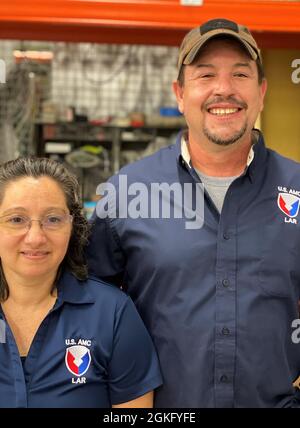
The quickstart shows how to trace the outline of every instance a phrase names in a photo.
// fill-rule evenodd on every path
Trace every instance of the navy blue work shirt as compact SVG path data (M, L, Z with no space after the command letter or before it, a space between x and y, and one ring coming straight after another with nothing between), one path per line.
M55 305L41 324L35 336L24 364L24 372L17 347L9 326L5 323L5 338L0 345L0 408L54 408L101 408L132 400L152 390L161 384L161 377L157 357L151 339L130 298L124 293L115 287L96 280L79 281L69 273L64 273L58 285L58 297ZM0 317L3 326L4 315L1 310Z
M233 181L227 192L221 214L219 214L208 194L204 193L204 224L200 229L187 230L185 218L99 218L94 215L95 224L88 252L90 272L94 275L122 284L132 297L156 345L165 383L157 390L155 405L159 407L284 407L299 406L293 382L300 374L300 343L292 339L297 333L291 324L299 318L298 303L300 292L300 219L299 210L300 184L300 167L298 163L285 158L266 148L261 133L254 147L254 158L244 174ZM152 183L196 183L200 181L194 169L185 162L181 154L181 134L175 144L124 168L120 172L130 184L143 183L149 190ZM109 180L118 190L119 174ZM99 209L107 209L99 203ZM134 200L129 194L128 201Z

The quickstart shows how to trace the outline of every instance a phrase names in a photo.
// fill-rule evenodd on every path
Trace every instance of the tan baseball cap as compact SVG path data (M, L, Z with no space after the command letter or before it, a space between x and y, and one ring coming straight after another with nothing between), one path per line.
M239 41L246 49L249 53L250 56L255 62L258 58L261 63L262 61L261 54L256 42L247 27L226 19L218 18L206 22L200 26L193 29L185 36L179 49L178 68L178 75L179 75L182 65L190 65L203 45L209 40L214 37L222 35L228 35L233 37Z

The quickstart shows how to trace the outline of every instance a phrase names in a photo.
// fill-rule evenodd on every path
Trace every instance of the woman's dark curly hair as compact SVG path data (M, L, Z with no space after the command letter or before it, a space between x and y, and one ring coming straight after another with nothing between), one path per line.
M29 177L39 178L44 176L53 179L59 186L62 190L65 196L67 205L71 215L73 216L72 231L67 251L65 256L60 266L67 269L79 280L85 280L87 277L87 267L84 255L84 248L88 242L90 227L82 212L82 206L80 196L79 185L76 177L62 164L48 158L28 157L22 157L9 161L0 166L0 205L3 199L7 185L22 178ZM0 262L0 301L6 300L9 294L9 290L2 267Z

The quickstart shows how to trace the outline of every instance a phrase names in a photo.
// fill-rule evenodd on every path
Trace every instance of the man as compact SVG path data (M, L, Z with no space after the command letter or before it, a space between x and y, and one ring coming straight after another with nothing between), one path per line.
M110 180L110 187L98 206L94 229L88 254L91 273L120 285L131 295L154 340L159 354L164 384L156 393L156 407L300 407L293 383L300 373L300 347L298 329L298 301L300 293L300 228L299 224L300 166L265 148L262 133L252 128L262 108L267 85L263 73L261 56L258 46L247 28L225 19L214 19L189 32L180 47L178 65L178 79L173 85L179 108L186 118L188 130L179 135L176 144L124 168ZM175 191L166 196L163 191L159 203L168 202L176 214L167 219L163 213L146 217L144 208L153 201L153 183L160 183ZM185 190L189 184L194 192L185 192L183 201L186 217L178 215L178 187ZM192 212L197 214L194 224L187 220ZM123 183L125 179L128 191L126 203ZM144 194L143 198L133 198L134 192ZM137 199L143 207L137 216ZM196 190L204 184L204 195Z

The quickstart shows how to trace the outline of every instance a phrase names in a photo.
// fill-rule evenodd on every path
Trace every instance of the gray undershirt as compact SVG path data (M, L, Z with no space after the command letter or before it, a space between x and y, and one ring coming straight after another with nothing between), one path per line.
M238 176L228 177L214 177L208 176L199 171L200 170L195 169L204 186L210 197L214 203L219 213L221 213L226 193L230 185Z
M210 197L214 203L219 213L221 213L226 193L230 185L234 180L240 176L240 175L228 177L218 177L208 176L204 174L199 170L195 168L196 173L197 173ZM259 137L259 133L256 129L252 129L252 146L249 153L247 163L247 168L253 160L254 155L253 148L254 144L258 141ZM187 147L186 149L187 153L184 155L189 157L188 162L190 165L190 158Z

